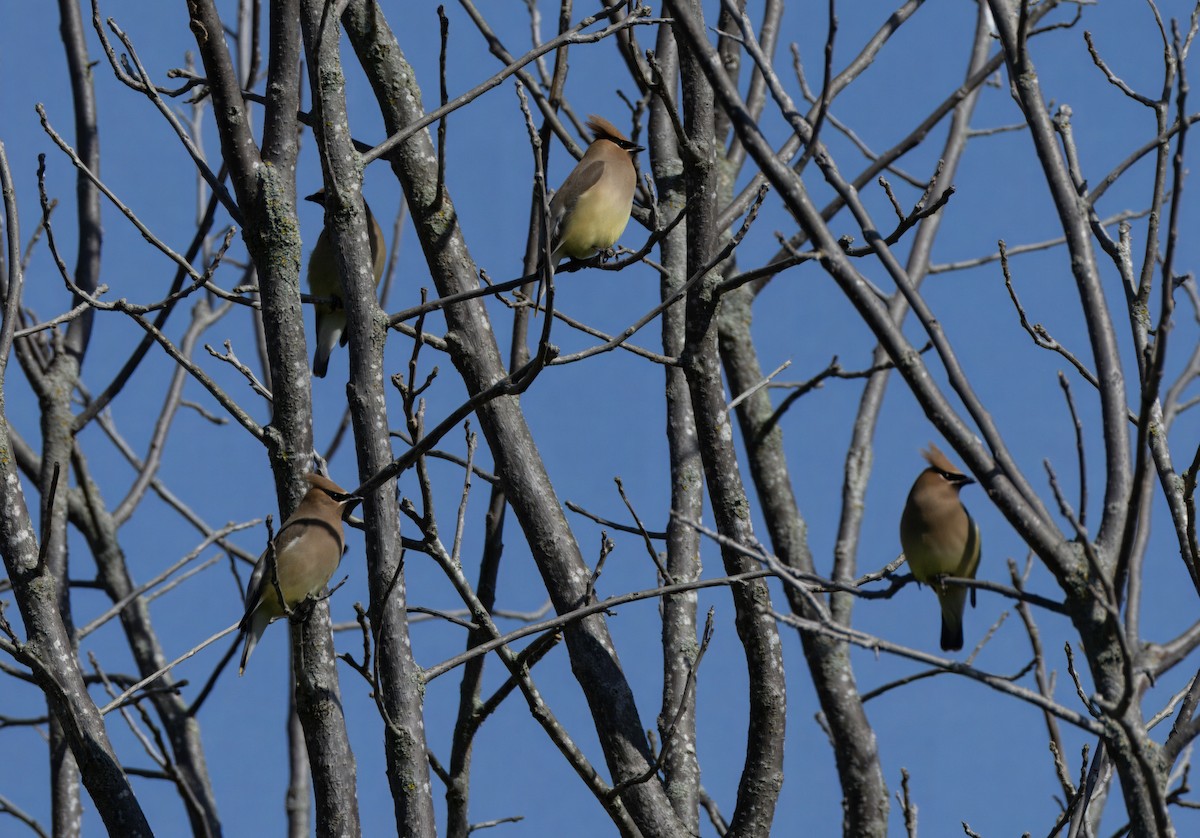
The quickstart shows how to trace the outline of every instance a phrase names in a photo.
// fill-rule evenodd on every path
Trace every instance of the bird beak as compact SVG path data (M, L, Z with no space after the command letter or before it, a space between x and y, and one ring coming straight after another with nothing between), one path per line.
M330 493L330 496L336 501L345 506L345 511L349 511L363 501L363 497L349 493Z
M323 189L305 197L304 200L305 200L324 205L324 191Z
M634 146L630 151L633 153L641 152L647 150L642 146Z
M342 520L349 521L354 509L362 502L363 498L356 496L346 496L346 500L342 502L343 504L340 516Z

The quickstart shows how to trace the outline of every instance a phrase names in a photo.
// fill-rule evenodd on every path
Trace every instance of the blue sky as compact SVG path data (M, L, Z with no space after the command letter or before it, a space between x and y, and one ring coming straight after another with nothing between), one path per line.
M942 674L895 690L869 703L889 788L898 790L901 767L909 770L924 836L961 834L960 820L984 835L1048 832L1059 810L1042 715L969 680ZM625 352L546 371L521 401L560 497L610 518L627 519L612 477L621 476L631 501L651 529L664 528L669 502L661 370ZM930 276L922 289L1017 460L1049 508L1055 508L1041 462L1050 460L1069 497L1078 497L1073 433L1056 377L1063 359L1034 347L1017 322L997 265ZM1153 115L1112 88L1092 64L1082 38L1086 27L1118 76L1148 95L1161 88L1161 50L1152 16L1142 3L1087 6L1080 26L1037 38L1033 51L1046 98L1071 107L1083 167L1093 184L1154 132ZM227 673L199 718L227 836L284 834L286 639L279 624L269 630L244 679ZM518 275L525 238L533 167L512 84L504 84L449 118L447 180L472 256L495 282ZM16 179L23 240L37 225L36 154L47 153L47 190L60 201L55 228L63 253L73 254L74 171L39 127L33 104L42 101L56 130L70 136L72 115L52 4L28 4L0 33L0 134ZM614 830L515 696L483 728L476 745L471 820L524 815L494 834L602 836ZM929 0L832 110L878 152L890 147L960 82L969 52L976 6L968 0ZM197 200L194 171L178 141L149 103L114 80L92 32L104 180L165 240L181 251L192 235ZM1052 207L1025 132L975 138L966 153L934 252L937 264L1056 236ZM874 342L833 283L814 263L779 275L757 301L754 326L764 370L792 362L780 380L806 380L836 355L847 370L868 367ZM168 442L161 478L213 525L276 513L266 452L232 423L218 427L185 407ZM782 421L793 482L819 571L831 568L844 457L861 383L832 380L794 405ZM727 815L732 812L745 743L745 671L726 590L701 592L700 611L715 607L717 632L699 679L699 751L704 785ZM777 831L803 823L815 834L837 834L841 798L796 633L781 628L789 689L788 743ZM906 491L923 464L917 451L936 435L899 379L892 381L878 432L858 564L861 573L880 568L900 553L896 529ZM222 562L153 603L152 612L168 654L177 654L241 617L237 586ZM619 272L583 271L559 279L556 307L609 333L622 329L655 304L659 282L649 267ZM1086 334L1065 254L1056 249L1013 259L1014 284L1031 319L1086 358ZM342 666L342 693L356 754L364 835L395 829L381 754L379 720L363 680ZM1144 640L1164 641L1192 622L1196 604L1159 502L1144 583ZM113 296L144 302L160 298L174 269L106 202L103 280ZM184 3L104 2L101 15L117 19L160 84L191 48ZM662 692L657 605L647 602L621 608L609 622L646 726L654 726ZM611 41L573 48L567 95L578 114L599 113L627 126L627 111L615 91L635 95ZM144 581L192 549L200 538L152 495L121 532L133 576ZM938 616L932 593L909 586L893 598L858 603L855 627L928 652L936 652ZM0 731L8 759L0 762L0 793L48 823L47 756L40 731L20 726ZM111 412L124 437L143 454L173 365L153 351ZM388 13L432 107L436 104L438 23L434 3L413 2ZM603 764L583 699L560 647L533 672L556 713L597 764ZM977 487L962 496L984 534L980 577L1007 583L1007 559L1024 566L1027 550ZM450 5L450 95L488 78L499 66L459 6ZM515 521L509 518L499 606L535 610L547 599ZM119 314L99 315L83 378L97 392L142 333ZM638 538L612 533L617 544L597 589L604 596L653 586L655 573ZM797 43L811 82L817 83L826 28L824 3L791 3L780 41ZM843 66L890 13L891 3L841 2L835 69ZM94 425L79 438L109 504L125 496L134 474ZM429 746L446 761L457 700L457 673L430 683L425 696ZM1015 614L1009 614L976 662L991 673L1016 673L1029 659L1029 644ZM46 319L70 304L43 243L33 252L25 302ZM412 304L431 283L411 226L404 226L390 311ZM338 352L325 379L314 383L316 438L323 448L344 411L345 354ZM1067 370L1088 436L1091 519L1099 515L1101 460L1098 401L1078 375ZM775 252L774 231L793 232L795 223L772 197L738 254L741 268L757 267ZM458 607L452 588L426 556L407 556L409 602L439 608ZM335 620L348 621L367 594L361 535L354 532L340 572L351 577L331 601ZM1037 614L1062 704L1079 710L1061 647L1073 634L1064 617ZM462 650L462 630L436 621L412 625L415 659L428 667ZM176 794L161 781L135 779L139 799L161 835L185 823ZM348 73L354 137L377 143L383 128L361 74ZM441 367L427 413L436 422L465 396L448 360L425 349L423 368ZM1101 216L1146 205L1150 170L1143 161L1100 202ZM387 231L400 205L399 186L378 163L367 170L365 194ZM854 674L865 691L917 670L911 663L858 650ZM1004 79L984 90L973 124L990 129L1020 120ZM36 402L10 366L6 415L28 440L38 440ZM513 53L529 38L522 3L480 4ZM457 466L432 463L442 531L450 531L463 478ZM236 310L204 335L216 349L228 338L247 363L255 358L247 314ZM966 618L967 650L1010 609L1010 602L984 592ZM476 574L487 491L475 481L463 550L468 578ZM201 352L198 362L264 423L269 414L235 372ZM118 628L112 623L84 643L112 671L131 667ZM35 690L8 682L0 698L0 715L35 715L45 708ZM1115 272L1105 263L1106 287L1129 370L1133 369L1123 298ZM902 167L922 178L933 171L945 124ZM1149 716L1184 684L1192 663L1159 681L1145 704ZM319 167L307 134L297 173L300 195L319 186ZM569 517L585 556L594 563L602 528L574 514ZM828 128L824 134L843 173L856 173L864 158ZM1179 460L1191 459L1200 426L1186 414L1172 433ZM109 733L129 765L151 764L115 717ZM225 642L180 667L177 676L201 683ZM1181 306L1174 372L1197 338L1190 312ZM77 625L108 607L98 591L75 592ZM357 483L351 451L345 447L331 463L332 476L347 487ZM397 336L388 345L389 373L404 370L412 344ZM1063 726L1071 774L1077 777L1085 737ZM871 185L863 194L884 229L893 217L881 190ZM306 253L323 223L316 206L300 208ZM557 326L554 339L566 353L592 344L592 339ZM559 184L574 162L556 147L547 179ZM1054 598L1053 580L1036 565L1028 588ZM71 576L93 575L85 548L76 540ZM490 304L500 346L509 345L506 309ZM722 574L718 550L703 545L705 575ZM220 408L191 381L186 396L212 413ZM1188 271L1198 255L1185 235L1176 264ZM262 549L262 527L236 536L247 551ZM1181 218L1184 231L1197 221L1189 181ZM830 194L811 168L805 179L819 203ZM216 160L218 145L210 119L204 126L204 149ZM659 346L657 322L634 339L653 350ZM621 243L638 248L646 232L631 223ZM1164 15L1186 16L1191 7L1175 0L1160 4ZM912 205L918 193L891 177L902 204ZM778 145L786 134L780 117L763 120ZM1102 832L1123 822L1115 795ZM1176 813L1181 835L1197 828L1197 816ZM343 633L338 651L360 651L360 639ZM863 274L884 285L884 271L864 261ZM504 680L491 660L485 694ZM239 275L228 265L216 277L228 289ZM863 238L847 216L832 229ZM795 96L785 48L777 63ZM451 434L443 447L461 453L462 434ZM178 338L187 322L181 310L169 331ZM399 490L415 496L416 482L406 474ZM89 801L87 831L102 829ZM894 804L891 827L904 829Z

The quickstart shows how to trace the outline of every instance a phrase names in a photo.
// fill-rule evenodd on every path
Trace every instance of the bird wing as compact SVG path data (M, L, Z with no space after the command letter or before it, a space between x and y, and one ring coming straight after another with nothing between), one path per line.
M274 541L274 549L276 557L281 553L286 551L293 541L306 535L311 527L316 527L326 530L337 544L339 558L344 550L344 541L341 532L327 521L317 517L291 517L279 532ZM268 575L268 550L261 554L255 565L247 587L246 610L239 626L243 631L249 627L253 614L266 593L268 586L273 586L273 581Z
M364 208L366 212L369 232L369 240L373 263L373 273L376 286L380 283L386 266L387 250L383 232L377 220L364 200Z
M245 605L246 609L239 626L240 631L246 631L249 627L254 613L261 598L262 588L267 569L267 558L270 547L268 551L264 551L256 562L247 586Z
M981 558L981 540L978 525L968 513L969 531L968 541L964 556L965 560L961 574L962 577L975 579ZM972 608L976 603L976 590L973 586L969 591Z
M579 198L596 183L600 180L605 171L606 163L602 160L594 160L586 165L580 164L570 173L558 191L553 196L550 207L550 225L552 247L556 244L559 238L562 221L570 212Z
M341 289L338 278L337 266L332 246L324 229L322 229L310 254L307 269L307 280L310 293L315 296L337 298L341 298Z

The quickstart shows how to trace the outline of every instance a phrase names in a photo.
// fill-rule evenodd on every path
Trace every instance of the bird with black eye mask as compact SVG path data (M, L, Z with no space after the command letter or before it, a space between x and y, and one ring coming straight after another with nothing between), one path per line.
M942 622L940 644L944 651L957 651L963 647L962 621L968 589L961 585L945 585L940 580L945 577L974 579L980 562L981 548L979 528L959 499L960 489L976 482L956 468L932 442L928 450L922 453L929 465L917 478L910 491L900 522L900 538L905 557L916 581L932 585L941 607Z

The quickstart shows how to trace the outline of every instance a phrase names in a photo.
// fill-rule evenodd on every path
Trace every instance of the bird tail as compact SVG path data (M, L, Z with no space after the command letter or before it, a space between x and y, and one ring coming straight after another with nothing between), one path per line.
M326 376L330 355L342 336L346 323L346 318L344 310L337 311L317 311L317 326L316 343L313 359L313 376L321 378Z
M261 608L254 611L247 625L242 628L245 633L245 641L239 667L239 676L243 675L249 658L270 621L270 617Z
M942 616L940 644L943 651L958 651L962 649L964 642L962 621L965 608L967 589L959 585L945 587L936 592L940 603Z
M962 649L964 642L962 622L961 617L948 614L943 610L941 627L940 644L943 651L958 651Z
M328 348L324 348L318 345L314 353L312 370L314 377L323 378L327 375L327 369L331 350Z

